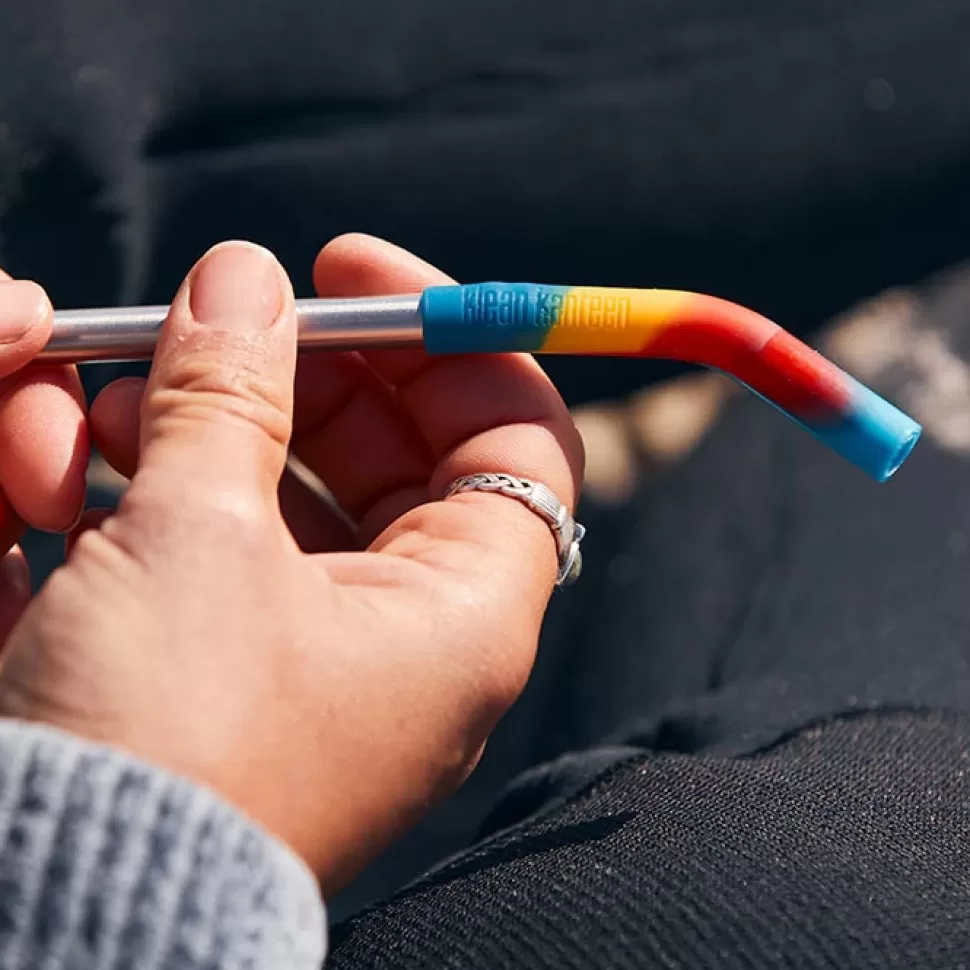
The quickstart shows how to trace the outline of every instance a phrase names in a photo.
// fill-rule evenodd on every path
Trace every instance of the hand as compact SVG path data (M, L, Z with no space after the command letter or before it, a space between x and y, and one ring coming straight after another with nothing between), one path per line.
M48 341L52 323L52 308L44 291L34 283L14 280L0 271L0 644L4 641L30 599L30 579L27 564L16 544L27 525L50 531L64 532L76 525L83 506L89 446L83 394L75 367L34 367L24 370Z
M582 446L561 398L532 359L517 355L431 359L419 351L303 355L297 365L294 305L290 284L268 252L239 243L213 249L193 270L173 303L147 383L126 379L107 388L92 407L92 429L103 454L132 481L117 513L88 516L74 537L70 555L29 608L9 642L0 682L0 714L40 720L125 749L213 787L294 847L320 875L326 892L336 889L471 771L492 728L526 683L556 569L555 545L548 527L515 499L472 492L435 502L450 481L468 472L504 470L540 480L572 504L581 480ZM362 295L413 290L448 281L440 273L390 245L360 236L332 242L319 256L314 276L320 295ZM328 485L352 526L286 468L288 444L306 467Z

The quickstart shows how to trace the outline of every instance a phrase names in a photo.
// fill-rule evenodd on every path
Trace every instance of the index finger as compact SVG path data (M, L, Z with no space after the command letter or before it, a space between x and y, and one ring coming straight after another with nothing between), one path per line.
M53 311L44 289L32 282L12 279L0 270L0 379L0 491L0 550L5 551L27 523L42 529L56 530L66 528L79 514L84 494L84 480L88 451L81 385L74 367L25 369L49 339Z
M437 461L430 485L432 496L442 496L450 483L461 476L483 472L503 472L546 484L571 511L580 491L583 469L583 445L564 402L544 372L530 356L518 354L432 356L420 351L377 351L365 354L369 365L394 387L400 404L421 432ZM519 603L541 619L556 573L555 542L548 525L521 503L501 495L469 491L447 501L422 505L403 515L378 541L378 547L482 579L496 593L513 593ZM317 289L335 295L372 295L418 291L443 282L441 272L395 246L367 236L338 238L323 250L314 268Z
M53 320L53 310L45 292L40 286L30 281L13 279L0 269L0 378L7 377L28 364L43 348L49 338Z

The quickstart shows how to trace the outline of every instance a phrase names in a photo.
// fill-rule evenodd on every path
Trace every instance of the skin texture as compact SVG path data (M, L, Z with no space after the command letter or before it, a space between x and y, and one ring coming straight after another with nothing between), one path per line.
M127 750L214 788L296 848L332 893L468 775L495 724L526 684L556 569L555 545L547 525L513 499L476 493L438 500L449 481L471 472L504 470L543 481L572 506L579 490L583 461L581 441L556 390L531 358L519 355L431 358L418 351L297 355L292 288L275 259L259 248L234 242L217 247L196 265L174 301L148 381L122 380L106 389L91 407L90 433L113 467L133 479L117 513L89 512L69 536L69 559L24 611L6 643L0 686L0 715L40 720ZM26 384L22 407L0 411L0 435L34 433L19 467L0 466L2 489L25 520L69 523L80 505L75 456L88 453L82 411L72 390L77 376L68 370ZM316 261L313 277L320 296L348 296L410 291L449 281L440 272L385 242L353 235L328 244ZM343 514L338 514L286 468L288 449L329 488ZM8 622L23 609L24 597L8 579L3 595ZM35 351L51 311L44 303L28 340Z

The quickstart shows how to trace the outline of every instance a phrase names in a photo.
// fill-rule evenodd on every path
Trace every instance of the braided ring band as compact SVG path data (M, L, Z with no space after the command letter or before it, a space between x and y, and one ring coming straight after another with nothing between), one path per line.
M480 473L462 477L451 483L445 493L445 498L462 492L475 491L493 492L519 501L544 520L552 532L556 542L558 562L557 587L561 588L570 585L578 579L582 569L582 559L580 544L585 534L585 528L576 522L569 510L546 485L505 473Z

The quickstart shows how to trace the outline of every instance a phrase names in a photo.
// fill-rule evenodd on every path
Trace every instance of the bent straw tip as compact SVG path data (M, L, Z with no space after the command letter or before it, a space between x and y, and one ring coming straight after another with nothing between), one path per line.
M839 422L831 425L811 427L814 434L835 451L880 482L886 482L908 458L918 442L922 432L921 425L872 390L851 378L851 399L849 407Z

